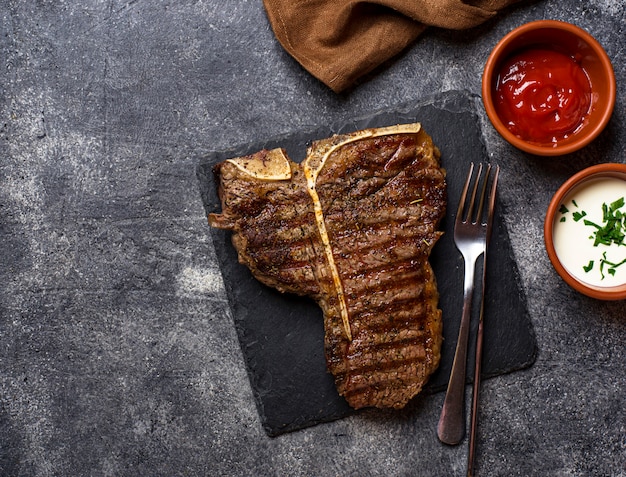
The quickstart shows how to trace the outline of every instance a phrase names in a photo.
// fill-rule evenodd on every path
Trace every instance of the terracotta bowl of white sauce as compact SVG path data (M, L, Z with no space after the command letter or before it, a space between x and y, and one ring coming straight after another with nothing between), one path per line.
M582 294L601 300L621 300L626 298L626 164L607 163L590 167L574 175L561 186L553 197L549 205L544 225L544 237L548 255L555 269L565 282Z

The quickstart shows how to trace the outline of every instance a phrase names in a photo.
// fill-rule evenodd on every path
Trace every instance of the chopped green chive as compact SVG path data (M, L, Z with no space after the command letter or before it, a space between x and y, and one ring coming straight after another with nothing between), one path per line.
M624 206L625 202L624 198L623 197L613 202L610 207L612 211L617 211L615 210L619 209Z
M609 246L614 245L625 245L624 241L626 237L626 214L620 210L626 203L625 199L622 197L609 204L603 202L602 209L602 224L598 224L588 219L583 219L583 224L595 229L588 239L594 240L594 246L603 245ZM606 252L603 252L602 257L599 261L599 269L602 279L605 279L604 269L611 276L615 276L616 268L626 263L626 259L616 263L611 262L606 259ZM587 215L585 211L577 212L572 213L573 220L577 222ZM590 260L586 266L583 266L584 271L588 272L592 270L594 266L594 261ZM567 212L566 207L562 205L560 211L563 213ZM571 202L578 207L575 201ZM564 217L560 220L565 221Z

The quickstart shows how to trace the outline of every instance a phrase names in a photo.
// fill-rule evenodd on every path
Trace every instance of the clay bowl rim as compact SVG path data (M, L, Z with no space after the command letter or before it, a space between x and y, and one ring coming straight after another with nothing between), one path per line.
M626 181L626 164L616 163L606 163L585 168L565 181L553 196L548 207L544 223L544 238L547 254L554 268L564 281L577 291L590 297L602 300L621 300L626 299L626 283L610 287L599 287L582 282L567 271L558 258L554 245L553 229L556 215L565 197L574 189L580 186L589 180L606 177L616 177Z
M482 84L482 99L488 117L494 127L505 140L519 149L529 153L541 156L559 156L574 152L584 147L594 140L604 130L612 115L616 97L616 84L613 67L610 58L600 43L588 32L573 24L557 20L538 20L521 25L504 36L491 51L483 69ZM599 115L597 121L586 126L584 134L578 134L576 139L559 146L544 146L525 141L512 134L499 117L494 107L492 89L493 79L497 74L500 63L514 51L524 48L524 45L514 45L519 37L530 32L549 29L562 31L576 36L590 47L599 60L608 79L606 87L608 92L607 105ZM514 50L508 51L512 44Z

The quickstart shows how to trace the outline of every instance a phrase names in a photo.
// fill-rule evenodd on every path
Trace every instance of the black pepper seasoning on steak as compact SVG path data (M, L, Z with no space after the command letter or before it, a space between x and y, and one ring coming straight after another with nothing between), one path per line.
M329 371L334 375L338 391L355 409L369 406L401 408L418 393L439 364L442 330L436 282L428 257L440 234L438 226L445 213L446 201L445 173L440 167L438 150L418 124L359 131L314 142L302 165L290 161L282 150L264 151L218 164L214 170L219 179L223 213L208 216L211 226L233 230L232 239L241 263L247 265L258 280L281 291L311 296L323 309L325 325L325 352Z

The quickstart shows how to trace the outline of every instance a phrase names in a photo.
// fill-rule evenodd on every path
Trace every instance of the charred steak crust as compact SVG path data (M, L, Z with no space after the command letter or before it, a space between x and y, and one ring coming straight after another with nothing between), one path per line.
M325 329L325 352L328 368L335 378L337 389L354 409L368 406L401 408L418 393L439 364L442 335L442 324L435 277L427 258L440 235L439 224L445 214L446 200L445 173L439 163L439 151L418 123L359 131L313 142L302 165L290 161L283 150L261 151L251 155L222 162L213 169L219 180L222 214L209 214L209 225L233 231L232 240L241 263L247 265L258 280L281 291L311 296L323 310Z

